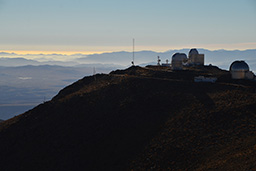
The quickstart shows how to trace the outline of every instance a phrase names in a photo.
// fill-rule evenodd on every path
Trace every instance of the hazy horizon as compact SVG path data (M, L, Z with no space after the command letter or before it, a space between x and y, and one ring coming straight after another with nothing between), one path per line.
M48 51L42 52L29 52L31 51L26 52L22 51L23 52L17 51L0 51L0 58L22 58L32 60L39 60L40 62L40 57L50 57L49 60L53 60L52 56L53 57L59 57L54 60L67 61L71 61L75 59L80 57L84 57L92 55L98 55L110 53L115 53L124 52L131 53L132 51L121 50L119 51L114 51L94 52L90 53L76 52L71 53L59 52L46 52ZM162 51L157 51L150 49L139 50L135 50L135 54L136 53L147 51L159 53L165 53L169 51L176 51L178 52L184 50L190 49L192 48L188 48L184 47L186 48L169 49ZM193 48L202 49L210 51L240 51L255 50L256 48L240 49L211 49L203 48L191 47ZM61 56L66 57L71 57L67 59L63 58L60 58Z

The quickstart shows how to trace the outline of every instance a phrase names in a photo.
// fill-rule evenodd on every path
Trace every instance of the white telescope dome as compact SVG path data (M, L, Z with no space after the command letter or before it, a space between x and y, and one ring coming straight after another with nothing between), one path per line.
M247 63L244 61L234 61L230 66L230 71L249 71L249 67Z

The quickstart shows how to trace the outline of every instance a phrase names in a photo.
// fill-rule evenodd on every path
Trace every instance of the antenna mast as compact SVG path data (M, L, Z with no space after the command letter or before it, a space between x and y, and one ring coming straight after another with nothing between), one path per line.
M132 64L134 67L134 56L135 44L135 39L133 37L133 57Z

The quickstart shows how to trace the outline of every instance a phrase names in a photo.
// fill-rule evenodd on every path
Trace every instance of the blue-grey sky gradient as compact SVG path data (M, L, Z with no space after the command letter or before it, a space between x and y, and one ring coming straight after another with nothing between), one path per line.
M3 51L72 51L106 51L131 50L132 37L136 39L137 50L166 50L179 47L181 48L199 46L203 48L216 49L248 49L256 47L256 0L150 0L130 0L128 1L120 0L35 0L0 0L0 50Z

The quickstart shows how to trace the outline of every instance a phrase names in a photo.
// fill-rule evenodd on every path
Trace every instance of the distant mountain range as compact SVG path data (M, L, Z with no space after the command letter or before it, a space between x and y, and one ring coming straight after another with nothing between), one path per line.
M52 61L40 62L36 60L34 60L23 58L9 58L4 57L0 58L0 66L12 67L19 66L32 65L36 66L41 65L53 65L66 66L70 66L79 65L79 63L72 61L65 62L61 61Z
M17 54L0 53L0 66L12 66L35 65L51 65L70 66L74 66L76 67L82 64L86 65L90 64L91 65L98 66L102 67L107 64L111 67L119 67L121 66L126 67L131 65L132 56L132 52L120 51L121 52L104 53L100 54L84 55L80 54L70 55L55 54L49 55L48 54L46 59L45 57L43 62L39 60L44 57L43 54L39 56L42 58L35 58L35 60L29 60L25 58L33 55L24 55L20 58ZM256 71L256 49L245 50L239 51L241 50L215 50L213 51L205 49L198 49L199 53L205 54L205 64L211 64L216 65L224 69L228 69L231 63L235 60L245 60L250 66L251 70ZM162 63L165 63L167 59L171 63L171 58L174 53L179 52L188 54L190 49L181 49L177 50L171 50L164 52L145 51L141 51L135 52L135 64L138 65L157 64L157 56L160 56ZM68 61L55 60L61 57L67 59L71 59ZM14 58L15 54L17 58ZM51 60L47 61L47 58ZM11 56L12 58L8 58Z

